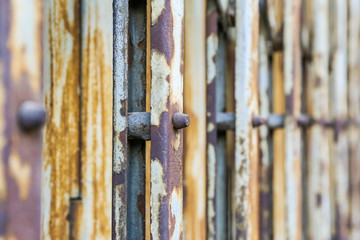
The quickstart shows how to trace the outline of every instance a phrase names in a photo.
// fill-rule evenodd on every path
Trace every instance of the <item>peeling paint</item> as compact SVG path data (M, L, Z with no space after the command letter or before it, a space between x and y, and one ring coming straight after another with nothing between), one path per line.
M157 70L152 72L152 85L154 89L157 89L157 93L151 96L151 104L158 107L154 109L151 113L151 124L159 127L160 121L160 117L163 109L167 109L167 105L169 89L169 82L166 80L170 73L170 68L167 63L165 56L153 49L151 60L151 68ZM159 108L159 111L155 110Z
M158 159L155 159L151 161L151 196L150 200L151 216L152 221L151 222L151 231L152 239L160 239L160 231L159 227L160 210L162 199L166 194L166 185L164 182L163 178L164 174L162 165Z
M170 198L170 209L171 217L176 219L174 220L175 224L173 232L171 232L171 236L170 239L175 240L181 239L183 221L182 220L182 211L183 207L182 206L183 198L182 189L174 189L171 194ZM172 226L172 222L173 221L169 222L169 226Z
M258 92L257 88L258 74L258 13L259 1L243 0L236 0L236 39L235 62L235 114L236 118L235 123L235 171L233 191L233 202L232 211L234 211L233 221L232 236L235 239L258 239L259 235L258 222L259 222L258 213L259 186L258 183L258 163L259 159L258 152L258 131L252 128L252 115L258 115Z
M207 156L208 162L207 160L208 170L208 174L207 179L208 177L207 197L208 201L207 202L207 206L208 230L211 235L209 233L209 239L215 239L213 235L216 231L214 222L212 220L215 216L216 212L215 211L216 207L214 205L215 202L211 201L215 198L216 178L216 157L215 148L212 144L208 144Z
M207 84L213 83L211 82L214 81L216 74L216 64L214 60L215 55L216 57L218 42L218 38L216 34L211 34L211 35L207 37L207 55L208 53L207 60Z
M156 24L157 21L165 7L165 1L167 0L151 0L151 21L152 25Z

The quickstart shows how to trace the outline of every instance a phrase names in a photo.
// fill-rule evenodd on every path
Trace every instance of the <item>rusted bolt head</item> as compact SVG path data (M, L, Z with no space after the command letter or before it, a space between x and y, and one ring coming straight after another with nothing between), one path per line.
M189 115L181 113L175 113L173 116L172 120L174 128L176 129L180 129L188 127L190 124L190 119Z
M44 107L39 103L31 101L26 101L21 104L17 114L17 118L18 126L24 131L32 131L40 129L44 124L46 121L46 111Z

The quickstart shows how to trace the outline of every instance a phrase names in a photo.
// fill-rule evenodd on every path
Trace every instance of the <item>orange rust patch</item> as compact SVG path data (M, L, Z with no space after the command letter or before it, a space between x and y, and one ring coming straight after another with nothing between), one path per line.
M80 112L79 90L80 80L80 22L79 15L80 5L78 1L60 1L46 2L45 11L45 20L44 61L44 84L45 104L48 115L44 133L43 160L43 212L42 235L44 239L49 237L55 239L65 236L69 236L69 225L67 220L67 216L69 212L70 197L79 197L79 146Z

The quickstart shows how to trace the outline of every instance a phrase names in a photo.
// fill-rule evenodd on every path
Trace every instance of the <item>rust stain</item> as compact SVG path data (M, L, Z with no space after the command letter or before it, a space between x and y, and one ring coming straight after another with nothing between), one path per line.
M113 22L112 11L112 1L101 1L85 2L82 6L82 46L81 50L82 54L81 63L82 69L81 104L81 197L84 210L82 216L77 216L76 220L81 222L79 231L77 235L79 239L111 239L112 181L112 140L113 84L113 70L112 66L113 56L113 30L112 26Z
M206 109L203 108L206 106L206 97L205 93L206 85L206 47L205 43L206 33L205 23L206 11L206 0L200 0L196 1L190 0L185 0L185 36L184 59L184 112L190 115L191 122L190 126L184 130L184 235L184 239L206 239L206 140Z
M43 161L42 202L42 239L66 238L70 236L69 225L67 218L69 211L70 197L79 197L79 155L80 117L80 24L80 4L76 1L48 1L45 3L44 40L44 85L45 105L48 113L46 125L44 131Z

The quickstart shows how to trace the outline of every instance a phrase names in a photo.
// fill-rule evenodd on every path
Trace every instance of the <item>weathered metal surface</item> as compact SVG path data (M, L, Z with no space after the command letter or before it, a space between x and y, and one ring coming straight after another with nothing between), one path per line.
M41 25L43 17L42 12L42 1L2 0L0 4L0 239L40 239L40 223L41 213L40 209L41 191L41 145L42 135L40 131L23 132L17 123L17 115L22 102L31 101L37 102L41 101L42 89L42 43L41 38L42 30Z
M300 22L301 0L286 0L284 3L284 28L283 33L284 55L284 83L285 105L285 123L284 127L285 135L285 160L286 194L286 217L287 239L302 240L302 188L301 147L301 131L297 124L297 118L301 112L301 56L300 33Z
M307 146L308 150L307 161L307 172L308 176L307 187L308 192L306 197L308 202L307 225L308 234L307 238L312 239L331 239L330 192L330 180L329 131L319 124L315 124L309 128ZM316 119L326 119L329 115L329 95L328 91L329 87L329 76L328 72L329 66L329 23L328 18L329 2L326 0L315 0L313 1L308 1L305 9L312 18L312 26L307 27L312 30L309 34L312 48L311 51L311 65L308 69L307 84L307 113Z
M47 122L45 126L44 137L42 181L42 239L56 239L67 238L70 236L69 223L67 219L70 209L70 199L79 197L80 191L79 187L80 155L80 95L79 91L80 87L80 3L77 1L46 1L44 8L44 50L44 85L45 105L47 112Z
M216 56L218 49L218 16L215 1L210 0L207 1L206 22L206 84L207 82L206 91L206 107L207 133L206 137L207 143L207 160L206 164L207 176L207 186L206 190L207 198L206 205L207 235L207 239L217 239L217 228L216 224L217 218L216 198L217 194L216 190L217 170L216 148L217 140L216 109Z
M128 138L131 139L138 139L145 140L147 141L151 139L151 114L148 112L130 112L132 113L128 113Z
M185 130L184 147L184 239L206 239L206 20L206 0L185 0L185 21L184 74L184 111L191 117L191 125Z
M234 216L232 230L232 237L235 239L259 239L259 170L258 131L252 127L252 115L258 115L258 61L259 7L259 1L245 0L247 1L236 0L236 37L235 60L235 142L235 168L233 192L233 206Z
M329 115L337 121L333 129L333 137L330 141L331 145L330 159L331 173L331 181L332 213L334 213L332 221L334 228L332 231L332 237L338 239L349 239L349 179L349 174L348 137L346 129L339 126L340 121L345 121L348 116L347 82L348 84L347 73L347 1L333 0L330 2L331 26L330 30L331 36L331 49L330 78Z
M260 164L260 214L260 239L267 240L272 239L272 198L272 159L270 153L270 147L269 142L270 136L269 129L265 126L261 126L259 130ZM270 117L270 107L271 107L269 94L271 91L271 77L269 57L269 50L266 43L268 39L266 33L265 25L261 20L259 40L259 75L258 79L259 103L260 106L259 111L260 116L265 119Z
M79 221L79 230L76 239L111 239L112 213L112 162L113 116L113 17L112 0L95 0L87 1L83 0L81 5L81 101L81 193L82 207L83 211L75 217L75 221Z
M128 1L115 0L113 4L113 128L112 183L112 239L127 239L127 226L128 188L128 174L127 145L127 131L128 89L128 24L129 10Z
M146 112L146 89L147 85L146 80L146 17L147 13L146 8L146 1L129 1L129 26L130 42L128 50L129 54L129 106L128 108L129 112ZM127 219L128 223L127 230L127 235L128 239L145 239L145 142L142 140L134 140L128 140L128 210ZM150 113L146 113L149 118L146 120L146 137L148 140L151 136L151 124ZM129 116L128 136L130 139L132 126ZM145 126L141 123L140 127Z
M360 49L360 43L358 37L360 33L360 2L356 0L349 0L348 5L348 67L348 115L351 120L355 122L360 122L360 116L359 102L360 96L359 87L360 81L360 74L359 70L360 64L360 57L359 53ZM360 133L359 128L355 125L351 125L348 130L349 149L350 187L350 207L349 205L350 216L349 220L350 226L350 239L359 239L360 237L360 181L360 152L359 141Z
M182 173L183 167L182 159L183 141L183 130L175 130L172 125L172 118L175 113L183 111L183 52L184 34L183 30L184 14L184 2L173 0L156 0L151 2L151 112L151 191L150 195L151 219L151 235L152 239L183 239L183 177Z

